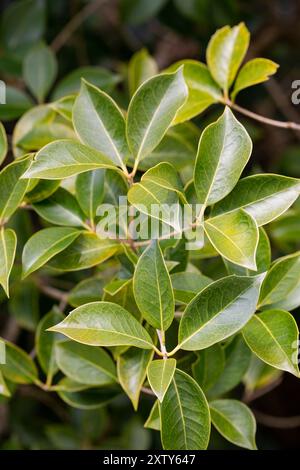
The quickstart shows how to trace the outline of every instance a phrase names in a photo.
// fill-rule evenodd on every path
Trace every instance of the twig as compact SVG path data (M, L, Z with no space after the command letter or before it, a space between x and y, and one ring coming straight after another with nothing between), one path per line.
M69 39L73 34L81 25L87 18L97 11L100 6L104 4L108 0L94 0L96 1L91 1L81 10L74 16L71 19L55 38L52 42L51 47L54 52L58 52Z
M253 409L252 410L258 422L268 427L282 429L290 429L295 428L300 426L300 416L284 417L280 417L269 415L257 410Z
M60 301L59 309L60 308L65 308L68 302L68 297L67 293L53 287L45 285L41 283L37 283L41 291L48 296L56 300Z
M141 390L143 393L153 396L155 396L155 395L152 391L152 390L146 387L142 387Z
M167 359L168 357L167 351L165 345L165 336L164 331L157 329L157 335L159 340L161 352L163 357L163 359Z

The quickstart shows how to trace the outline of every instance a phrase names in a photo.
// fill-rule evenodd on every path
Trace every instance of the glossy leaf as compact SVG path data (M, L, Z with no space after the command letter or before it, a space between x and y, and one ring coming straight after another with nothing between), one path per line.
M173 378L175 372L176 366L176 360L171 358L169 359L165 359L152 361L149 365L147 371L147 377L151 388L157 397L160 402L163 402L164 397Z
M58 391L58 394L61 399L70 406L76 408L83 410L94 410L105 406L114 400L114 398L120 394L120 389L115 387L102 387L98 388L91 388L86 390L82 389L79 391L64 391L62 390Z
M278 369L287 371L299 377L298 360L298 356L297 352L299 331L296 323L291 314L283 310L267 310L257 315L254 315L243 329L243 335L246 342L251 349L261 360Z
M220 344L217 344L205 349L200 352L196 361L192 366L193 376L194 378L203 390L206 393L217 381L224 369L225 363L225 356L223 348Z
M6 384L5 380L1 371L1 368L0 371L0 397L1 395L5 397L10 397L10 392Z
M238 93L242 90L251 86L267 81L271 75L275 74L279 65L268 59L260 58L256 58L249 61L242 67L237 76L231 96L232 99L235 99Z
M76 197L81 208L90 221L93 221L96 215L97 209L103 200L104 196L104 186L105 170L100 169L98 170L94 170L90 172L83 173L77 176L76 181L76 185L75 189L76 193Z
M79 307L74 310L60 323L54 327L50 328L50 331L54 331L62 333L69 338L84 344L95 346L112 346L125 345L139 347L145 349L151 349L153 344L151 338L147 332L131 314L119 305L107 302L92 302Z
M144 425L145 428L147 428L155 430L160 431L161 426L160 419L160 415L159 404L158 400L156 400Z
M212 423L224 438L236 445L247 449L254 450L256 449L255 437L256 429L256 424L254 416L249 408L243 403L237 400L229 399L223 399L210 402L210 410Z
M5 229L4 227L0 229L0 284L3 288L7 296L9 296L9 279L13 264L16 252L17 240L16 235L14 231L10 229Z
M129 62L128 69L128 83L130 95L131 97L136 91L140 85L150 78L158 73L158 67L154 59L151 57L146 49L142 49L135 53Z
M34 383L38 378L38 373L35 365L32 359L27 353L17 346L7 341L6 342L6 360L5 364L0 364L0 369L4 376L4 377L13 382L20 384L27 384Z
M188 305L181 320L179 330L179 343L181 348L185 350L197 350L204 349L232 335L241 329L249 320L255 311L259 293L260 286L264 276L260 275L255 277L246 277L230 276L219 280L212 283L201 291Z
M7 153L8 148L6 132L4 127L2 123L0 121L0 165L1 165L5 158Z
M194 173L194 181L198 202L206 206L214 204L222 199L229 194L236 184L243 170L249 159L252 149L252 145L250 137L244 128L236 119L229 108L225 108L225 110L221 117L214 123L210 124L203 132L200 139Z
M171 450L175 448L177 450L202 450L207 448L210 432L210 417L209 408L205 397L199 385L188 375L180 370L176 370L175 374L162 403L160 408L161 418L161 438L164 450Z
M170 277L165 263L161 249L157 241L153 241L151 245L144 251L138 262L134 275L133 286L135 298L138 306L143 316L150 325L163 331L167 330L172 322L174 315L174 299Z
M213 281L205 275L199 273L189 272L179 272L177 273L171 274L171 280L175 298L176 302L178 302L186 304L190 302L195 296L198 293L205 287L209 285Z

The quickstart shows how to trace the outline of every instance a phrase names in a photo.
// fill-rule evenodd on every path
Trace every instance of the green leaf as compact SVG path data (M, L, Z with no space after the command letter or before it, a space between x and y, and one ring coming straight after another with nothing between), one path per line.
M40 321L37 328L35 338L35 345L37 357L40 364L43 370L47 376L47 382L51 383L52 378L58 370L58 368L55 357L55 345L60 336L60 335L51 333L46 330L58 322L63 320L64 316L57 308L54 308L44 316Z
M31 99L22 91L17 88L7 85L5 90L6 92L6 104L1 104L0 109L0 119L4 121L9 121L18 118L33 105Z
M222 94L219 87L212 77L206 65L196 60L183 60L171 65L166 71L171 72L177 71L179 67L183 66L183 73L185 81L188 87L188 98L175 117L174 123L181 123L194 117L201 113L211 105L218 102L222 99Z
M194 298L196 294L200 292L201 290L212 282L212 280L203 274L191 272L180 272L171 274L171 280L175 298L176 302L187 304Z
M104 190L105 170L100 169L89 172L83 173L77 176L76 181L75 191L76 197L81 208L90 221L93 221L96 215L97 209L103 200L104 196Z
M249 61L245 64L243 66L239 72L236 79L231 97L234 101L239 92L244 89L263 82L267 81L271 75L275 74L279 66L274 62L268 59L260 58L256 58Z
M7 296L9 297L9 278L13 265L16 252L17 240L16 234L13 230L2 227L0 230L0 284L3 288Z
M5 397L10 397L10 392L6 384L5 380L1 371L1 368L0 370L0 395L4 396Z
M128 82L130 97L134 94L141 84L145 82L145 81L158 73L158 67L154 59L151 57L146 49L142 49L135 53L130 60L128 66Z
M90 302L101 300L103 292L103 281L101 278L94 277L85 279L80 282L69 292L68 297L68 303L74 308L84 304Z
M41 149L36 155L32 164L23 176L23 178L60 179L61 179L98 168L114 168L111 161L105 155L78 142L68 139L63 139L52 142Z
M24 198L27 203L31 203L31 204L39 202L44 200L48 198L59 188L60 184L60 180L41 180L37 182L37 183L34 187L34 188L27 192L26 193L25 198ZM35 181L37 180L33 180L31 181Z
M147 0L121 0L120 4L121 14L122 20L131 25L138 25L148 20L157 14L166 2L166 0L153 0L150 2Z
M11 298L8 305L10 315L14 317L20 327L26 330L35 331L37 327L39 319L39 290L36 284L33 280L28 279L13 284L13 290Z
M179 330L179 346L181 349L194 351L206 348L229 337L241 329L249 320L256 310L256 306L259 294L259 290L264 276L260 275L253 277L245 277L231 276L220 279L212 283L202 290L188 305L181 320Z
M128 155L128 150L125 132L125 120L121 111L111 97L87 82L83 81L80 92L75 102L73 109L73 121L74 127L81 141L85 144L96 149L111 160L114 164L125 168L123 161Z
M153 407L152 407L149 415L144 425L145 428L147 428L155 430L160 431L161 427L160 418L159 401L157 399L154 403Z
M221 399L210 402L210 410L212 422L214 426L224 438L236 445L251 450L256 450L255 436L256 430L256 424L254 415L246 405L237 400L229 399Z
M28 186L29 182L21 179L20 178L31 163L31 156L20 160L17 160L6 166L4 168L0 173L0 185L1 189L0 200L0 222L6 222L11 217L22 201Z
M138 406L141 389L146 377L148 365L152 359L154 351L142 349L131 348L118 357L117 366L118 376L120 383L126 394L127 394L131 401L135 410L137 410Z
M50 103L50 106L61 116L65 119L71 122L72 120L72 116L73 108L76 97L76 95L70 95L59 99L53 103Z
M114 383L116 382L116 370L115 365L108 353L102 349L73 342L68 340L57 343L55 347L55 354L57 365L62 372L71 379L81 383L96 386L102 386Z
M176 360L171 358L172 359L153 360L149 365L147 371L147 377L151 388L157 397L160 402L162 402L172 380L175 372L176 366Z
M259 239L259 233L257 225L254 219L243 210L237 210L230 213L220 215L209 219L204 222L204 229L210 241L214 247L225 259L249 269L256 270L256 251Z
M58 253L62 251L67 247L79 236L80 232L72 228L56 227L43 229L37 232L27 241L24 247L22 258L23 272L23 277L27 276L38 269L45 264Z
M34 204L33 205L34 210L39 214L39 216L51 223L58 225L80 227L87 227L84 221L85 220L85 216L73 195L63 188L59 188L56 192L45 200Z
M28 52L25 57L23 65L23 74L25 82L29 89L39 102L43 102L51 87L57 75L57 65L56 58L52 50L43 43L40 43L33 46Z
M5 158L8 150L8 146L6 132L4 127L2 123L0 121L0 165L1 165Z
M189 376L189 375L177 369L162 403L160 407L161 419L161 438L164 450L203 450L207 448L210 434L210 417L209 408L205 396L197 383Z
M244 23L241 23L233 28L226 26L216 31L216 32L211 38L208 45L206 53L207 63L211 73L215 80L224 90L226 94L234 80L234 79L246 53L248 48L250 36L249 32Z
M192 366L193 376L205 393L214 385L222 373L224 369L225 363L225 356L224 351L220 344L217 344L205 349L200 352L197 360Z
M106 239L100 239L96 234L85 232L79 235L74 242L70 244L67 249L56 255L50 262L50 266L63 271L75 271L92 267L98 265L114 255L120 250L120 244L116 240Z
M17 346L7 341L6 342L6 363L0 365L0 369L4 376L4 377L13 382L20 384L28 384L36 382L38 379L38 373L35 365L33 361L29 355L24 351Z
M69 338L84 344L95 346L115 346L124 345L133 346L145 349L151 349L153 346L152 340L147 332L131 314L119 305L107 302L93 302L88 304L81 306L72 311L63 321L54 327L50 328L50 331L54 331L62 333Z
M233 189L250 157L252 149L252 143L248 134L242 125L237 120L232 113L230 109L226 107L223 114L216 122L209 125L203 132L200 139L194 173L194 181L198 202L204 204L205 206L214 204L225 197Z
M293 298L298 289L299 284L300 262L300 252L295 253L278 259L272 264L271 268L268 272L262 285L259 303L260 307L272 306L278 308L284 301L285 305L289 300L290 296L294 300Z
M282 376L283 372L277 369L276 369L262 361L254 354L252 354L251 360L248 368L246 373L243 378L243 382L245 385L246 390L245 392L248 396L257 390L257 391L277 382L280 378Z
M298 197L300 193L300 179L293 178L272 174L262 174L260 175L255 175L244 178L239 181L233 190L228 196L213 207L212 212L213 216L225 213L229 213L239 209L243 209L254 218L259 226L265 225L278 217L288 209Z
M62 390L58 391L58 394L61 399L70 406L76 408L83 410L93 410L105 406L113 400L117 396L120 394L120 389L113 387L101 387L99 388L92 388L87 390L75 391L64 391Z
M173 321L174 315L174 297L170 277L158 241L153 241L149 247L144 252L140 258L136 267L134 275L133 284L134 293L137 304L143 316L150 325L163 331L167 330Z
M187 88L184 81L182 69L175 73L159 75L149 79L137 90L132 99L128 108L127 125L126 129L128 145L136 160L135 165L137 166L140 160L148 155L159 144L175 117L177 112L186 100L187 96Z
M297 325L293 317L290 313L283 310L268 310L256 315L254 315L242 330L245 341L251 349L261 360L278 369L287 371L299 377L298 360L298 339L299 333Z

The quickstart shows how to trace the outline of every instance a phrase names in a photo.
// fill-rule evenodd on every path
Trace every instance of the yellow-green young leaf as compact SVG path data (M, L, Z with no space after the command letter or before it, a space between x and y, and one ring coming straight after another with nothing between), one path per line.
M159 404L158 400L156 400L145 423L144 422L144 427L146 428L155 430L160 431L161 427L160 419L160 415Z
M81 89L73 108L73 122L75 130L82 142L87 145L96 149L108 158L116 165L125 168L123 161L128 155L129 151L127 145L125 131L125 120L121 111L111 97L94 86L82 80Z
M101 263L115 254L121 249L121 245L116 240L108 239L101 239L93 233L83 232L85 233L80 233L79 237L62 252L58 254L51 260L49 264L56 269L63 271L75 271L92 267Z
M174 123L181 123L194 117L202 112L212 104L218 102L223 96L219 87L212 77L210 72L205 64L195 60L182 60L170 66L166 71L171 72L177 71L179 67L183 66L183 72L185 81L188 87L188 98L177 114L174 120Z
M6 384L5 380L1 371L1 368L0 371L0 395L7 397L10 397L10 392Z
M194 173L194 183L197 196L198 202L207 205L214 204L229 194L236 184L242 172L250 157L252 149L252 143L248 134L244 128L236 119L229 108L225 108L224 112L220 118L214 123L210 124L203 132L200 139Z
M17 346L7 341L6 342L6 360L5 364L0 364L0 369L4 376L4 377L13 382L20 384L26 384L33 383L38 380L38 373L35 365L33 361L29 355L24 351Z
M224 438L236 445L251 450L256 450L255 436L256 430L256 423L254 415L246 405L237 400L229 399L218 399L209 403L212 423L214 426Z
M204 229L210 241L216 250L226 259L236 264L252 270L256 270L256 253L259 237L259 233L257 225L254 219L243 210L237 210L227 214L214 217L209 219L204 222Z
M25 244L22 256L23 273L23 277L27 276L38 269L45 264L58 253L62 251L66 248L79 236L80 232L74 228L56 227L50 227L36 232Z
M160 402L162 402L175 373L176 365L176 360L171 358L170 359L154 360L149 364L147 372L147 376L150 386Z
M272 305L272 307L285 308L282 304L287 304L294 301L299 289L300 261L300 252L295 253L278 259L272 264L271 268L268 272L262 285L259 302L259 307L268 307Z
M103 349L85 345L67 340L56 343L55 352L56 361L59 368L63 373L71 379L81 383L96 386L101 386L111 384L116 382L116 369L113 361L107 352Z
M63 188L58 188L58 190L52 195L46 199L32 205L39 216L51 223L57 225L81 227L87 227L85 223L85 216L74 196L68 191Z
M141 389L146 377L148 365L152 359L154 351L142 349L131 348L118 357L117 364L118 378L123 389L130 399L135 410L137 410L138 406Z
M36 154L35 158L30 167L23 176L23 178L60 179L61 179L98 168L115 168L111 160L103 154L74 140L68 139L63 139L52 142L44 147Z
M290 313L283 310L277 310L268 310L253 316L242 330L245 341L251 349L261 360L278 369L287 371L299 377L298 360L298 339L299 333L297 325L293 317Z
M278 217L288 209L298 197L300 193L300 180L295 178L291 178L279 175L271 174L254 175L241 179L230 194L214 206L211 215L213 216L234 211L237 209L243 209L255 219L258 226L265 225Z
M193 376L205 393L213 386L220 376L224 369L225 363L225 356L223 348L220 344L216 344L212 346L203 350L198 354L198 358L192 366Z
M212 280L203 274L191 272L179 272L177 273L171 274L171 280L175 299L177 304L178 303L188 304L195 296L198 293L205 287L210 284Z
M81 385L81 389L76 391L71 391L59 390L58 393L59 397L68 405L72 407L84 410L92 410L100 408L107 405L109 403L118 395L120 394L121 389L113 386L108 387L104 387L85 389L84 390Z
M158 67L153 57L151 57L146 49L142 49L134 54L129 62L128 69L128 82L130 97L134 94L141 84L145 82L145 81L158 73Z
M198 384L187 374L177 369L161 405L160 404L161 426L161 439L164 450L203 450L207 448L210 435L210 416L209 407L204 394Z
M0 229L0 284L3 288L7 296L9 296L9 278L13 264L15 256L17 243L17 239L16 235L14 231L10 229L5 229L4 227Z
M133 284L134 294L136 302L144 318L150 325L163 331L167 330L173 321L174 315L174 297L170 278L158 240L154 240L151 244L144 252L140 258L136 267L134 275Z
M144 349L152 349L153 343L148 333L131 314L119 305L108 302L92 302L79 307L74 310L59 324L49 329L49 331L59 332L70 338L80 343L95 346L114 346L125 345L138 347Z
M194 351L204 349L229 337L241 329L249 320L254 313L256 309L260 286L264 276L263 274L258 276L248 277L229 276L218 280L212 283L202 290L188 305L181 320L179 330L179 346L181 349Z
M23 64L23 74L25 82L32 94L36 97L39 102L43 102L51 87L57 75L57 63L56 58L52 50L43 43L40 43L33 46L26 55Z
M58 340L61 336L58 334L54 334L46 330L52 326L63 320L64 316L57 308L54 308L44 316L40 321L37 328L35 338L35 345L37 357L41 367L47 376L47 382L51 382L52 378L58 369L55 357L55 345Z
M99 169L100 170L95 170L78 175L76 179L76 185L75 187L76 197L81 208L87 217L92 221L93 221L96 215L97 209L101 203L104 197L104 190L105 170Z
M177 73L159 75L149 79L137 90L132 99L128 108L127 125L126 133L129 147L136 161L136 167L140 160L146 156L159 144L175 117L177 112L184 103L187 97L188 91L183 76L183 72L181 68Z
M17 160L6 166L4 168L0 173L0 186L1 190L0 195L0 221L5 222L8 220L18 207L22 201L28 186L29 182L20 178L29 166L31 161L31 156Z
M231 97L234 101L239 92L244 89L249 87L263 82L268 80L271 75L275 74L279 66L274 62L268 59L260 58L256 58L249 61L245 64L243 66L239 72L236 79Z
M2 123L0 121L0 165L1 165L5 158L7 153L8 147L7 142L7 138L5 129Z
M246 53L248 48L250 36L249 32L244 23L241 23L233 28L226 26L216 31L210 40L207 49L206 56L209 69L216 82L224 89L225 93L227 93L234 79Z

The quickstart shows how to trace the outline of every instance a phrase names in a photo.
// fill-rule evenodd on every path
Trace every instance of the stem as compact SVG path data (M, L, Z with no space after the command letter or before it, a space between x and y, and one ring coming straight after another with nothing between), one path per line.
M155 395L152 391L152 390L146 387L142 387L141 390L142 392L151 396L155 396Z
M168 354L165 345L165 334L163 330L161 330L157 329L157 335L159 339L161 352L164 360L168 358Z

